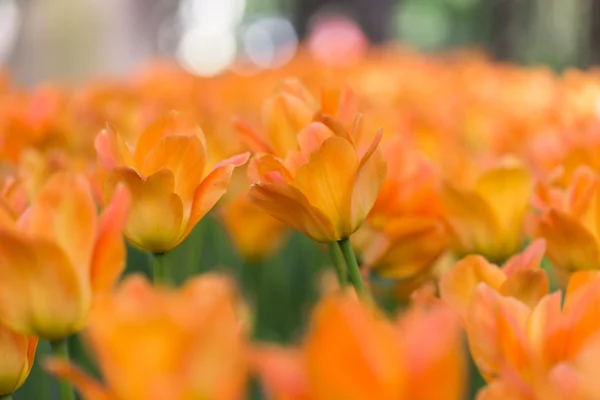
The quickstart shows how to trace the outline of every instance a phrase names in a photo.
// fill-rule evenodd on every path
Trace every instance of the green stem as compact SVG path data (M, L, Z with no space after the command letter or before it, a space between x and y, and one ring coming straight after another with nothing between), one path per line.
M50 341L50 345L54 356L69 360L69 355L68 342L66 338L54 341ZM73 390L71 386L66 382L62 380L58 382L60 398L62 400L75 400L75 395Z
M351 280L354 287L357 293L361 297L368 297L368 293L366 288L363 282L358 263L351 244L349 238L345 238L338 241L339 247L345 258Z
M166 265L165 260L165 253L155 253L152 255L153 261L153 279L154 285L163 285L168 283L168 278Z
M0 396L0 400L13 400L13 398L12 394L5 394L7 395Z
M329 249L336 271L338 279L339 284L342 289L346 289L348 284L347 277L347 272L346 263L344 260L344 255L341 250L339 245L335 242L331 242L329 245Z

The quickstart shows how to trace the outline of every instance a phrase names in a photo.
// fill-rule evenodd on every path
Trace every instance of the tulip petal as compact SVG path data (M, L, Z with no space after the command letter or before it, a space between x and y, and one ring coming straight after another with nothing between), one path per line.
M544 270L538 269L540 270L521 270L510 276L502 285L498 291L503 294L517 299L532 308L549 292L549 279Z
M169 136L159 140L146 156L142 170L140 171L143 176L149 176L154 174L162 169L168 169L173 173L174 179L174 192L182 199L184 210L190 210L196 188L201 184L204 172L206 156L205 149L197 136Z
M248 194L251 202L275 218L310 237L315 240L326 243L339 240L335 233L331 222L325 214L310 204L304 194L295 187L291 185L282 185L266 183L255 183L249 190Z
M44 361L44 369L54 376L60 379L65 380L72 384L82 395L87 400L117 400L116 396L113 395L97 381L93 379L71 364L67 361L61 359L54 358Z
M118 184L123 183L127 186L132 196L132 209L125 230L125 235L136 246L147 251L155 253L162 253L171 249L180 239L183 232L182 226L183 210L182 200L174 193L174 180L173 173L169 170L163 169L144 180L138 173L129 168L117 168L110 171L104 184L103 201L106 205L114 197Z
M91 295L63 252L54 243L41 239L28 239L15 232L0 231L0 271L0 322L18 332L40 336L49 339L56 339L66 337L78 329L90 305Z
M311 205L319 210L333 222L336 240L349 236L354 230L351 219L351 205L358 164L354 148L347 140L337 137L331 137L324 141L320 148L312 154L310 161L299 168L294 180L294 186L304 194Z
M382 131L379 131L369 148L360 161L356 177L356 179L352 195L352 224L354 230L358 228L371 210L375 203L387 174L387 165L379 146L382 136Z
M125 185L121 185L116 188L114 196L100 217L98 227L97 238L92 259L91 272L91 283L93 293L106 292L110 290L125 267L125 248L122 231L123 233L131 207L131 195Z
M537 227L537 235L546 239L548 246L548 256L555 266L564 270L570 271L592 269L598 269L600 265L600 252L594 236L585 228L566 214L553 208L547 215L538 222Z
M127 145L121 136L112 125L107 124L106 128L97 135L95 139L94 144L97 154L99 162L105 170L121 166L128 166L133 165L133 157Z
M23 384L29 373L33 364L33 358L29 359L29 354L36 349L38 340L35 338L24 335L18 334L4 326L0 325L0 363L1 367L0 380L0 396L14 392Z
M248 165L248 177L254 182L288 183L292 183L293 177L286 167L282 163L279 159L274 156L269 154L266 154L253 158Z
M96 206L93 200L89 184L83 176L78 176L67 173L58 173L53 176L40 193L36 201L22 218L20 222L25 231L37 237L44 238L58 244L69 259L70 263L80 275L83 281L88 281L90 272L89 268L95 239L97 219L96 212Z
M317 150L327 138L328 138L334 135L326 126L319 122L311 122L299 132L297 138L301 153L308 160L313 152Z
M491 170L484 174L478 181L476 187L476 191L492 208L499 224L501 235L512 242L515 242L516 248L520 244L523 227L523 219L529 203L533 190L533 180L527 168L521 165L506 165Z
M296 97L285 93L281 93L275 97L266 101L263 108L263 121L265 121L270 140L275 151L278 156L284 157L288 152L297 148L297 141L296 136L304 126L311 122L312 116L312 112L306 104Z
M481 256L475 255L469 255L458 262L447 272L442 277L439 284L441 298L455 310L461 317L466 318L472 300L479 285L483 283L494 289L499 289L506 280L506 276L500 268L493 264L489 263L486 259Z
M243 165L248 161L249 153L243 153L229 158L218 163L208 175L204 179L198 188L196 189L188 223L183 236L184 239L197 223L208 213L227 191L234 169Z
M250 361L260 378L262 384L266 391L269 398L276 399L299 400L310 400L308 391L309 387L307 380L306 373L303 367L302 353L298 351L266 346L262 346L251 351Z

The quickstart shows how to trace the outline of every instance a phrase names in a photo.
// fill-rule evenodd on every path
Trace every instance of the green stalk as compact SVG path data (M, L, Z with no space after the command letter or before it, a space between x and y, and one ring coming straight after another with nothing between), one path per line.
M358 295L362 298L368 297L368 293L366 288L363 282L358 263L351 244L349 238L345 238L338 241L339 247L344 256L348 269L351 281Z
M169 280L165 260L165 253L155 253L152 255L153 263L153 279L154 285L164 285L169 283Z
M69 360L69 355L68 342L66 338L49 342L54 356L65 359L65 360ZM72 387L66 382L62 380L58 382L60 399L63 400L75 400L75 395Z
M335 267L340 287L342 290L346 289L348 285L347 274L346 262L344 260L344 255L341 250L339 245L335 242L331 242L329 245L329 251Z
M13 400L13 398L12 394L5 394L7 395L0 396L0 400Z

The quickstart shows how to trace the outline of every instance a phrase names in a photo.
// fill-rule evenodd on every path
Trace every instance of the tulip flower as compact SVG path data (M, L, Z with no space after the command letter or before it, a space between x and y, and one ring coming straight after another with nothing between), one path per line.
M219 162L209 171L206 167L206 148L203 134L199 127L191 126L174 112L165 117L156 121L143 132L135 145L126 142L110 125L97 136L95 143L101 168L103 195L104 203L109 201L120 183L126 184L132 195L132 211L125 230L125 235L132 244L139 248L155 254L162 254L176 247L188 236L195 225L217 202L227 190L234 168L242 165L248 160L248 154L240 154Z
M565 189L556 188L546 183L540 183L536 189L534 200L534 205L537 209L537 213L531 216L530 225L531 234L536 237L544 238L548 245L548 256L555 267L564 272L591 269L600 269L600 244L599 240L600 228L596 216L597 203L600 199L600 177L588 167L581 167L574 172L570 185Z
M452 236L451 247L457 255L462 256L472 253L480 254L496 262L503 262L519 250L524 240L524 220L533 188L532 178L525 166L508 161L501 165L497 166L486 172L477 180L474 189L470 190L461 189L450 183L446 184L442 193L442 198L449 228Z
M52 177L36 199L15 224L0 227L0 262L3 266L0 270L0 322L10 329L23 334L34 335L53 340L62 339L79 330L85 325L93 297L110 289L124 267L126 253L121 233L129 211L130 197L126 188L120 185L100 217L96 216L96 208L88 182L81 176L62 173Z
M460 344L460 331L456 322L449 310L439 305L430 310L413 308L394 324L369 305L360 303L347 294L336 293L324 299L314 312L311 326L302 349L285 349L269 346L260 346L254 351L253 362L270 399L310 400L331 399L421 399L425 400L444 399L461 399L464 389L466 371ZM441 336L434 333L443 326L446 334Z
M256 173L255 182L250 189L249 194L251 201L272 216L317 241L325 243L334 242L348 237L360 227L374 203L386 173L386 165L378 149L381 133L377 135L366 151L360 151L348 133L342 137L320 122L313 122L306 126L298 135L299 151L293 152L284 160L268 154L259 156L253 160L253 168Z
M477 287L466 319L469 344L475 362L489 384L477 398L491 400L508 398L521 400L536 399L594 399L600 395L598 368L600 321L598 313L600 301L600 275L595 271L574 273L570 278L564 300L559 292L544 296L535 306L531 307L510 296L504 296L484 283Z
M37 337L18 334L5 327L0 325L0 354L2 354L2 362L0 365L0 397L10 394L20 388L27 378L32 368L38 341Z
M45 365L52 373L73 383L85 400L185 400L202 399L235 400L240 399L245 388L246 370L243 337L244 330L240 323L236 296L229 280L215 275L206 275L192 279L179 289L154 288L141 276L131 276L112 294L99 299L91 314L88 328L85 333L85 339L95 355L104 380L100 383L87 376L78 369L62 360L53 359Z
M546 248L544 240L536 240L524 251L512 257L501 267L489 262L481 256L477 255L467 256L458 262L441 277L439 285L441 297L464 319L467 314L475 292L480 283L484 283L501 294L515 298L532 307L536 305L540 299L549 292L549 280L544 270L540 266Z

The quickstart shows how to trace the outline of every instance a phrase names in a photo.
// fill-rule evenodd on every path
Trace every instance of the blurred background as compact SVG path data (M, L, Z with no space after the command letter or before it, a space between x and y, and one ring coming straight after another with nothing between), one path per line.
M295 54L299 42L314 35L324 26L323 21L334 18L343 25L342 42L360 44L364 38L379 44L396 40L425 51L470 47L486 50L498 59L515 61L525 64L545 64L558 69L568 66L588 67L600 60L600 0L273 0L0 0L0 60L19 83L28 85L45 80L73 82L92 76L102 76L127 73L154 56L174 58L197 75L213 75L233 67L241 73L251 73L283 65Z

